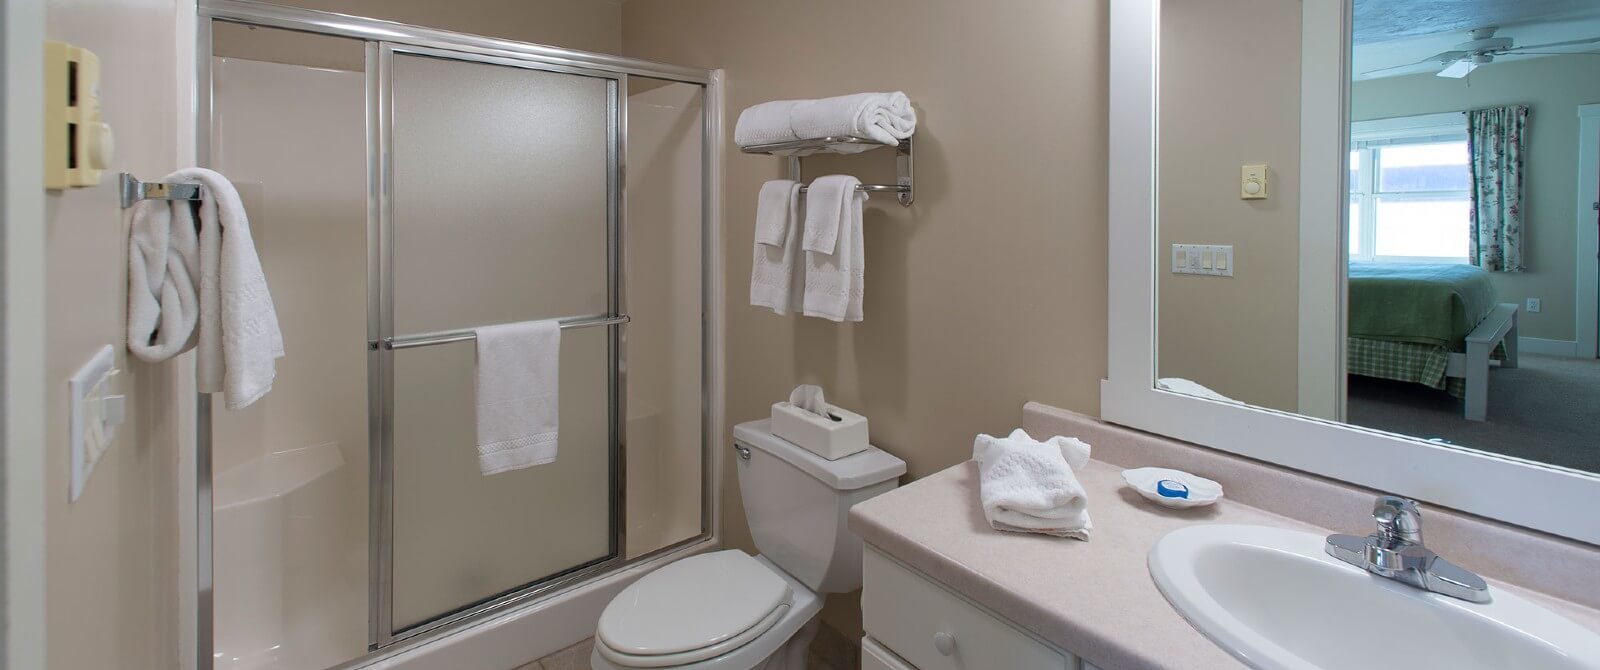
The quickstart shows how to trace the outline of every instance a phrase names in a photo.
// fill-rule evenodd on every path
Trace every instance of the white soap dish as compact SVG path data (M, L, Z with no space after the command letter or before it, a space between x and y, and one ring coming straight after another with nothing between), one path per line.
M1180 471L1166 468L1147 467L1124 470L1122 474L1125 481L1143 497L1160 505L1173 508L1193 508L1212 504L1223 496L1222 486L1215 481Z

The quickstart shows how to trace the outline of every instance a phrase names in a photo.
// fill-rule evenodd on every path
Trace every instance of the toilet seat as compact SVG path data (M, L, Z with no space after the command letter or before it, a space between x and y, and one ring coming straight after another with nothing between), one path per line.
M604 610L598 625L596 650L610 661L624 667L643 668L682 666L729 653L767 632L790 611L795 592L789 580L765 563L734 549L679 560L639 579L619 593Z

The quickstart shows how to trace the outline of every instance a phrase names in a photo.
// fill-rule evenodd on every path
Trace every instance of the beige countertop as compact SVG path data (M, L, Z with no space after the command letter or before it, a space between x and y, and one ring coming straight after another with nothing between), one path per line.
M1229 523L1271 526L1325 534L1331 531L1224 499L1209 507L1187 510L1165 509L1146 501L1125 486L1118 467L1093 460L1078 476L1088 495L1094 534L1089 542L992 530L983 517L978 501L976 465L968 461L854 506L849 526L869 544L1032 633L1103 668L1235 668L1244 667L1184 621L1159 592L1147 571L1146 554L1158 539L1171 530L1193 523ZM1505 588L1600 632L1600 613L1540 594L1490 580L1495 588ZM1352 527L1365 521L1352 518Z

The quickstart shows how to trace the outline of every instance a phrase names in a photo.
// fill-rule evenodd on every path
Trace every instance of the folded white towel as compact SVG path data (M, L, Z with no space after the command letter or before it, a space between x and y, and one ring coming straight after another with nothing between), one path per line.
M783 316L801 303L802 281L796 281L796 274L802 270L797 261L801 250L800 235L802 231L800 184L790 181L783 202L783 235L776 245L764 241L760 230L762 213L758 213L758 222L751 276L751 305L768 308ZM762 206L766 199L766 189L764 185Z
M779 179L765 182L759 191L755 227L755 243L782 247L789 225L798 225L798 221L791 221L791 213L798 196L795 180Z
M813 100L784 100L765 102L742 110L735 129L735 143L740 147L805 139L842 136L870 139L886 145L894 145L915 132L916 114L907 96L901 92L863 93ZM873 145L840 145L832 150L838 153L854 153L871 149Z
M981 434L975 439L973 458L979 466L980 501L986 518L996 530L1036 533L1087 540L1092 529L1087 507L1087 496L1073 471L1082 468L1089 459L1089 445L1076 439L1058 436L1044 442L1036 441L1019 428L1003 439Z
M813 100L798 101L790 110L790 123L794 134L801 138L815 138L844 135L871 139L886 145L894 145L913 134L916 126L916 114L907 96L902 91L879 93L863 93Z
M480 471L487 475L553 462L557 457L559 422L559 385L560 325L555 319L490 326L476 329L476 424Z
M806 258L802 314L837 321L863 321L864 273L864 251L863 206L868 194L856 190L860 180L847 175L828 175L814 180L807 191L803 242Z
M285 353L274 307L238 193L225 177L210 170L189 167L166 176L163 181L201 184L205 196L198 204L200 223L196 226L188 201L139 203L130 232L129 349L139 358L153 362L164 361L195 347L198 390L205 393L222 392L228 409L245 408L270 391L275 377L275 361Z
M734 140L737 145L743 147L764 144L769 144L800 139L794 133L790 120L790 112L797 100L780 100L762 103L749 107L742 111L736 123Z

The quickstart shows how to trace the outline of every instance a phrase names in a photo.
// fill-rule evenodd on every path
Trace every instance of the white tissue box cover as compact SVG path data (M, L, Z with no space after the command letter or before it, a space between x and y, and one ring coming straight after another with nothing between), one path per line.
M838 419L825 418L785 401L772 404L771 429L773 434L822 457L829 460L834 460L866 450L869 446L867 418L863 416L830 404L826 405L830 414Z

